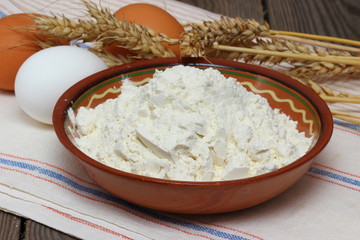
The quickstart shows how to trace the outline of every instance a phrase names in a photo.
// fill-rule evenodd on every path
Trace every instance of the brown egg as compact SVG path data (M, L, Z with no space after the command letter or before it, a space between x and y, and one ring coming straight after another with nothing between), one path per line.
M162 8L150 4L140 3L130 4L116 11L114 14L117 19L121 21L125 19L126 21L131 22L148 27L158 33L162 33L166 34L169 38L179 39L180 35L184 32L184 28L175 18ZM165 42L163 45L169 48L178 56L180 55L180 49L178 45L169 46Z
M34 15L26 14L23 13L19 14L15 14L0 18L0 73L1 71L0 80L0 89L14 91L14 86L15 78L18 70L24 61L30 56L36 52L40 50L40 47L34 43L35 38L34 34L29 32L27 29L33 23Z

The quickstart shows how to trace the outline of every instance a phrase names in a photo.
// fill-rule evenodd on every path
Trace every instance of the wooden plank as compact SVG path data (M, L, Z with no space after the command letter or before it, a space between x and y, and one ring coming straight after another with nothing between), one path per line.
M48 240L52 239L71 240L77 240L77 238L75 238L66 234L46 226L37 222L30 220L26 220L26 225L25 223L26 228L23 240Z
M265 3L268 10L267 15L269 23L272 29L277 30L282 30L323 35L339 37L356 40L360 40L360 29L357 25L360 21L360 0L339 0L337 1L331 0L265 0Z
M262 23L264 18L262 1L260 0L215 0L209 1L211 0L179 0L182 2L186 3L217 13L227 16L233 17L238 16L242 18L252 18Z
M0 212L0 239L12 240L16 240L20 239L21 223L21 218L15 215L1 211Z

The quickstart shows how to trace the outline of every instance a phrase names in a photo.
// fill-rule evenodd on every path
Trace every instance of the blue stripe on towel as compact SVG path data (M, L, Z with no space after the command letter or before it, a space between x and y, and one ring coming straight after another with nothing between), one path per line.
M360 181L347 177L341 175L328 171L320 169L313 167L312 166L309 170L309 172L324 176L329 177L336 180L340 181L344 183L350 184L356 186L360 186Z
M250 239L241 236L232 234L189 222L185 221L179 219L166 216L161 214L136 205L130 203L105 192L89 187L84 186L61 174L48 169L36 166L31 164L0 158L0 164L11 166L28 170L39 173L40 175L55 179L75 189L109 201L119 204L140 212L158 220L176 225L181 226L185 228L195 230L201 232L207 233L217 237L225 239L244 240L248 240Z
M360 130L360 125L355 124L344 121L338 120L339 119L334 119L334 123L338 125L339 125L350 128L358 130Z
M0 18L7 16L7 14L6 14L0 10Z

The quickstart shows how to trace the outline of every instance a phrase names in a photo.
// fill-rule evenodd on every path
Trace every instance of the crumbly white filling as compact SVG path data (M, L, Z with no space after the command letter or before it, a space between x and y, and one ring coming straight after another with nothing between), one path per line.
M157 71L147 85L137 87L129 80L124 80L121 89L121 93L118 98L109 100L92 109L80 108L73 118L79 137L75 139L77 146L84 152L93 158L109 166L132 173L164 179L195 181L213 181L245 178L273 171L291 163L306 153L311 143L311 138L307 138L296 129L297 122L293 121L276 109L272 109L265 98L247 91L239 82L232 78L227 79L217 70L210 68L204 70L186 66L176 66L162 71Z

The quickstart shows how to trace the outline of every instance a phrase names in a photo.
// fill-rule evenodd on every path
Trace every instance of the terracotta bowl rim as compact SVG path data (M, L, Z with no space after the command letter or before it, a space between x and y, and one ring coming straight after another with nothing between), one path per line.
M309 161L312 161L315 156L320 153L330 140L333 130L333 118L328 106L321 98L318 94L308 87L286 75L271 69L255 65L228 60L212 58L194 58L190 57L184 58L175 58L161 58L146 60L142 60L109 68L94 74L78 82L64 92L55 105L53 113L53 125L57 136L61 143L80 160L92 166L108 173L139 181L158 183L172 185L203 186L234 185L239 185L252 183L268 179L292 170ZM209 67L222 67L241 70L267 77L275 80L294 90L306 98L318 113L321 124L321 129L318 140L310 150L303 156L292 163L275 171L253 177L241 179L218 181L187 181L171 180L149 177L135 174L116 169L101 163L91 158L81 151L71 142L66 133L64 123L67 111L73 103L82 93L101 82L115 76L135 70L141 70L158 66L167 65L171 66L180 64L191 65L191 64L200 65L204 64Z

